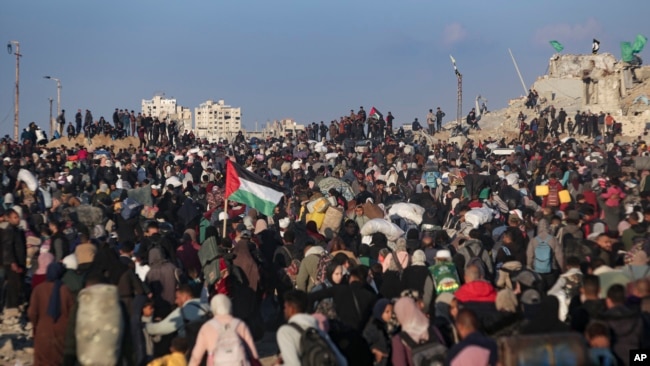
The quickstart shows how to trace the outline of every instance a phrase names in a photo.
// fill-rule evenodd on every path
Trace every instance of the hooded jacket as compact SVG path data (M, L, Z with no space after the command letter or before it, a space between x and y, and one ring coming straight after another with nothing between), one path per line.
M453 261L459 273L460 278L464 278L464 270L467 264L468 260L475 256L480 256L487 268L488 274L494 274L494 267L493 262L488 250L483 248L483 244L478 239L469 239L459 248L457 254L453 257ZM469 247L472 253L467 249Z
M624 360L628 359L629 354L629 350L639 348L643 332L643 323L638 313L622 305L618 305L605 311L599 318L606 322L613 333L612 348L617 357Z
M315 279L316 281L318 263L321 255L325 253L325 249L319 246L312 246L305 254L305 256L300 265L296 280L296 288L302 291L310 292L315 285Z
M454 295L457 300L463 303L468 302L495 302L497 293L493 286L489 282L480 280L469 282L463 285L456 291Z
M535 250L541 239L545 240L552 249L555 260L551 265L554 270L563 270L564 262L564 252L559 242L554 236L550 234L548 221L544 219L539 221L537 228L537 236L530 240L527 250L527 264L530 269L534 270Z

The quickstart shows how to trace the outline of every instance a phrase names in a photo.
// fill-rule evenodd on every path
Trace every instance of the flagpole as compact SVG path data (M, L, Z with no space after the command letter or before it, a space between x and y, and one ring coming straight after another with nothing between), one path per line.
M522 85L524 91L524 95L527 95L528 93L525 83L519 69L516 61L513 55L509 47L509 49L508 50L512 59L513 62L518 75Z
M228 199L226 198L224 202L224 211L225 215L223 224L223 238L225 239L227 236L227 223L229 218L228 211Z

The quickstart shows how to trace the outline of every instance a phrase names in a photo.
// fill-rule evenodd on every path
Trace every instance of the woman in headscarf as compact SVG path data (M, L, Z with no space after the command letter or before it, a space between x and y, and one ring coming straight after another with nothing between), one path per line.
M68 288L62 283L61 278L66 270L62 262L51 263L47 268L46 281L32 291L28 313L29 319L33 325L34 343L34 365L59 365L63 364L64 343L68 319L74 303L74 297Z
M54 261L54 257L51 253L47 252L39 253L38 260L38 266L33 276L32 277L31 288L34 289L40 284L46 280L46 275L48 267Z
M402 282L402 287L405 289L415 290L423 296L425 312L429 312L431 301L435 294L433 278L425 262L426 260L424 251L418 249L413 253L412 260L412 264L408 267L404 269L401 280Z
M383 271L386 272L391 264L395 264L401 271L408 267L410 261L410 257L407 251L406 240L407 239L401 238L397 240L396 246L396 250L388 253L385 257L382 263ZM396 262L399 261L399 263Z
M383 366L388 365L389 361L391 343L389 325L392 319L393 311L393 304L387 299L379 299L373 309L372 317L364 329L363 335L369 346L374 357L374 365Z
M207 364L213 364L212 357L212 351L222 330L227 325L234 327L236 333L246 349L246 353L250 360L259 358L254 341L250 331L245 322L237 318L232 315L232 302L228 297L222 294L218 294L211 299L210 306L214 317L202 326L199 331L195 345L192 351L189 363L190 366L200 365L203 357L207 351L208 355Z
M401 292L404 290L401 279L400 269L398 266L396 261L384 259L384 263L388 262L388 269L383 272L381 276L381 284L379 288L379 292L383 297L391 299L400 297ZM380 257L385 257L389 256L388 249L382 249L380 252Z
M402 297L394 304L394 310L397 320L401 326L401 332L393 336L391 341L392 345L392 354L391 358L393 366L413 366L411 347L405 344L412 343L419 344L433 342L440 344L441 357L444 358L445 347L443 338L437 328L429 323L429 320L416 304L415 300L409 297Z
M182 243L176 250L176 255L186 272L188 272L191 270L195 270L198 274L201 269L201 265L198 256L198 252L200 248L200 244L196 241L196 231L193 229L187 229L184 233Z
M344 274L344 267L333 261L326 266L326 280L322 283L314 287L311 292L316 292L328 288L340 285L343 280ZM333 299L331 298L326 298L319 301L315 307L315 312L325 315L329 319L336 319L336 312Z
M259 268L257 263L251 255L248 240L241 240L235 244L233 250L235 257L233 264L240 268L246 276L250 288L255 292L257 292L258 286L260 279Z

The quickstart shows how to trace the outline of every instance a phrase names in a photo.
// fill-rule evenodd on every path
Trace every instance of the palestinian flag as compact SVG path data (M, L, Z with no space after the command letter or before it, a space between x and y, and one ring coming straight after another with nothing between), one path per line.
M369 114L369 117L374 119L379 120L383 119L383 114L380 112L374 107L372 107Z
M248 206L257 210L267 216L272 216L274 209L283 197L284 194L282 188L273 184L257 175L228 160L227 165L225 191L225 198Z

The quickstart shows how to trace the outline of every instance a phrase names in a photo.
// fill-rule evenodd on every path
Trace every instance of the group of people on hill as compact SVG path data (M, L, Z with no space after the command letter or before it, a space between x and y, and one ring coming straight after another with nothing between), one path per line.
M94 120L91 111L86 109L84 115L79 108L73 120L66 123L65 109L56 118L57 127L51 139L58 139L66 134L69 140L73 139L82 134L86 137L88 144L92 144L92 139L97 136L107 136L114 140L119 140L131 136L136 137L140 140L139 147L146 147L150 145L168 144L172 146L189 145L193 143L195 139L193 131L185 129L183 132L177 121L157 118L150 115L144 115L140 112L136 114L133 110L116 108L112 116L112 123L108 121L102 116L98 120ZM29 128L20 137L22 144L27 140L33 140L32 145L37 141L34 132L37 127L31 128L36 125L33 121ZM38 140L48 141L47 136L43 133L43 138Z
M583 111L582 113L578 110L574 118L569 117L566 111L562 108L558 111L552 104L542 111L529 122L526 122L527 116L521 111L518 116L520 139L534 135L542 141L548 137L558 138L562 135L566 134L570 137L577 137L597 139L603 139L608 143L613 142L614 139L622 134L622 124L616 121L610 113L601 112L597 114L590 111Z
M507 357L524 357L544 346L547 357L570 357L573 364L629 364L628 350L650 347L650 266L650 159L645 141L559 140L556 136L532 135L523 140L488 139L463 143L407 141L401 136L385 134L378 143L361 148L345 144L329 131L317 142L308 134L248 142L243 136L229 145L192 140L185 144L149 144L117 150L106 147L49 148L2 138L0 239L3 323L34 326L34 364L119 364L140 365L259 364L258 343L267 331L276 331L277 365L314 365L325 360L336 365L419 365L433 362L494 365ZM236 164L283 197L273 209L253 202L251 207L226 198L234 191L229 165Z

